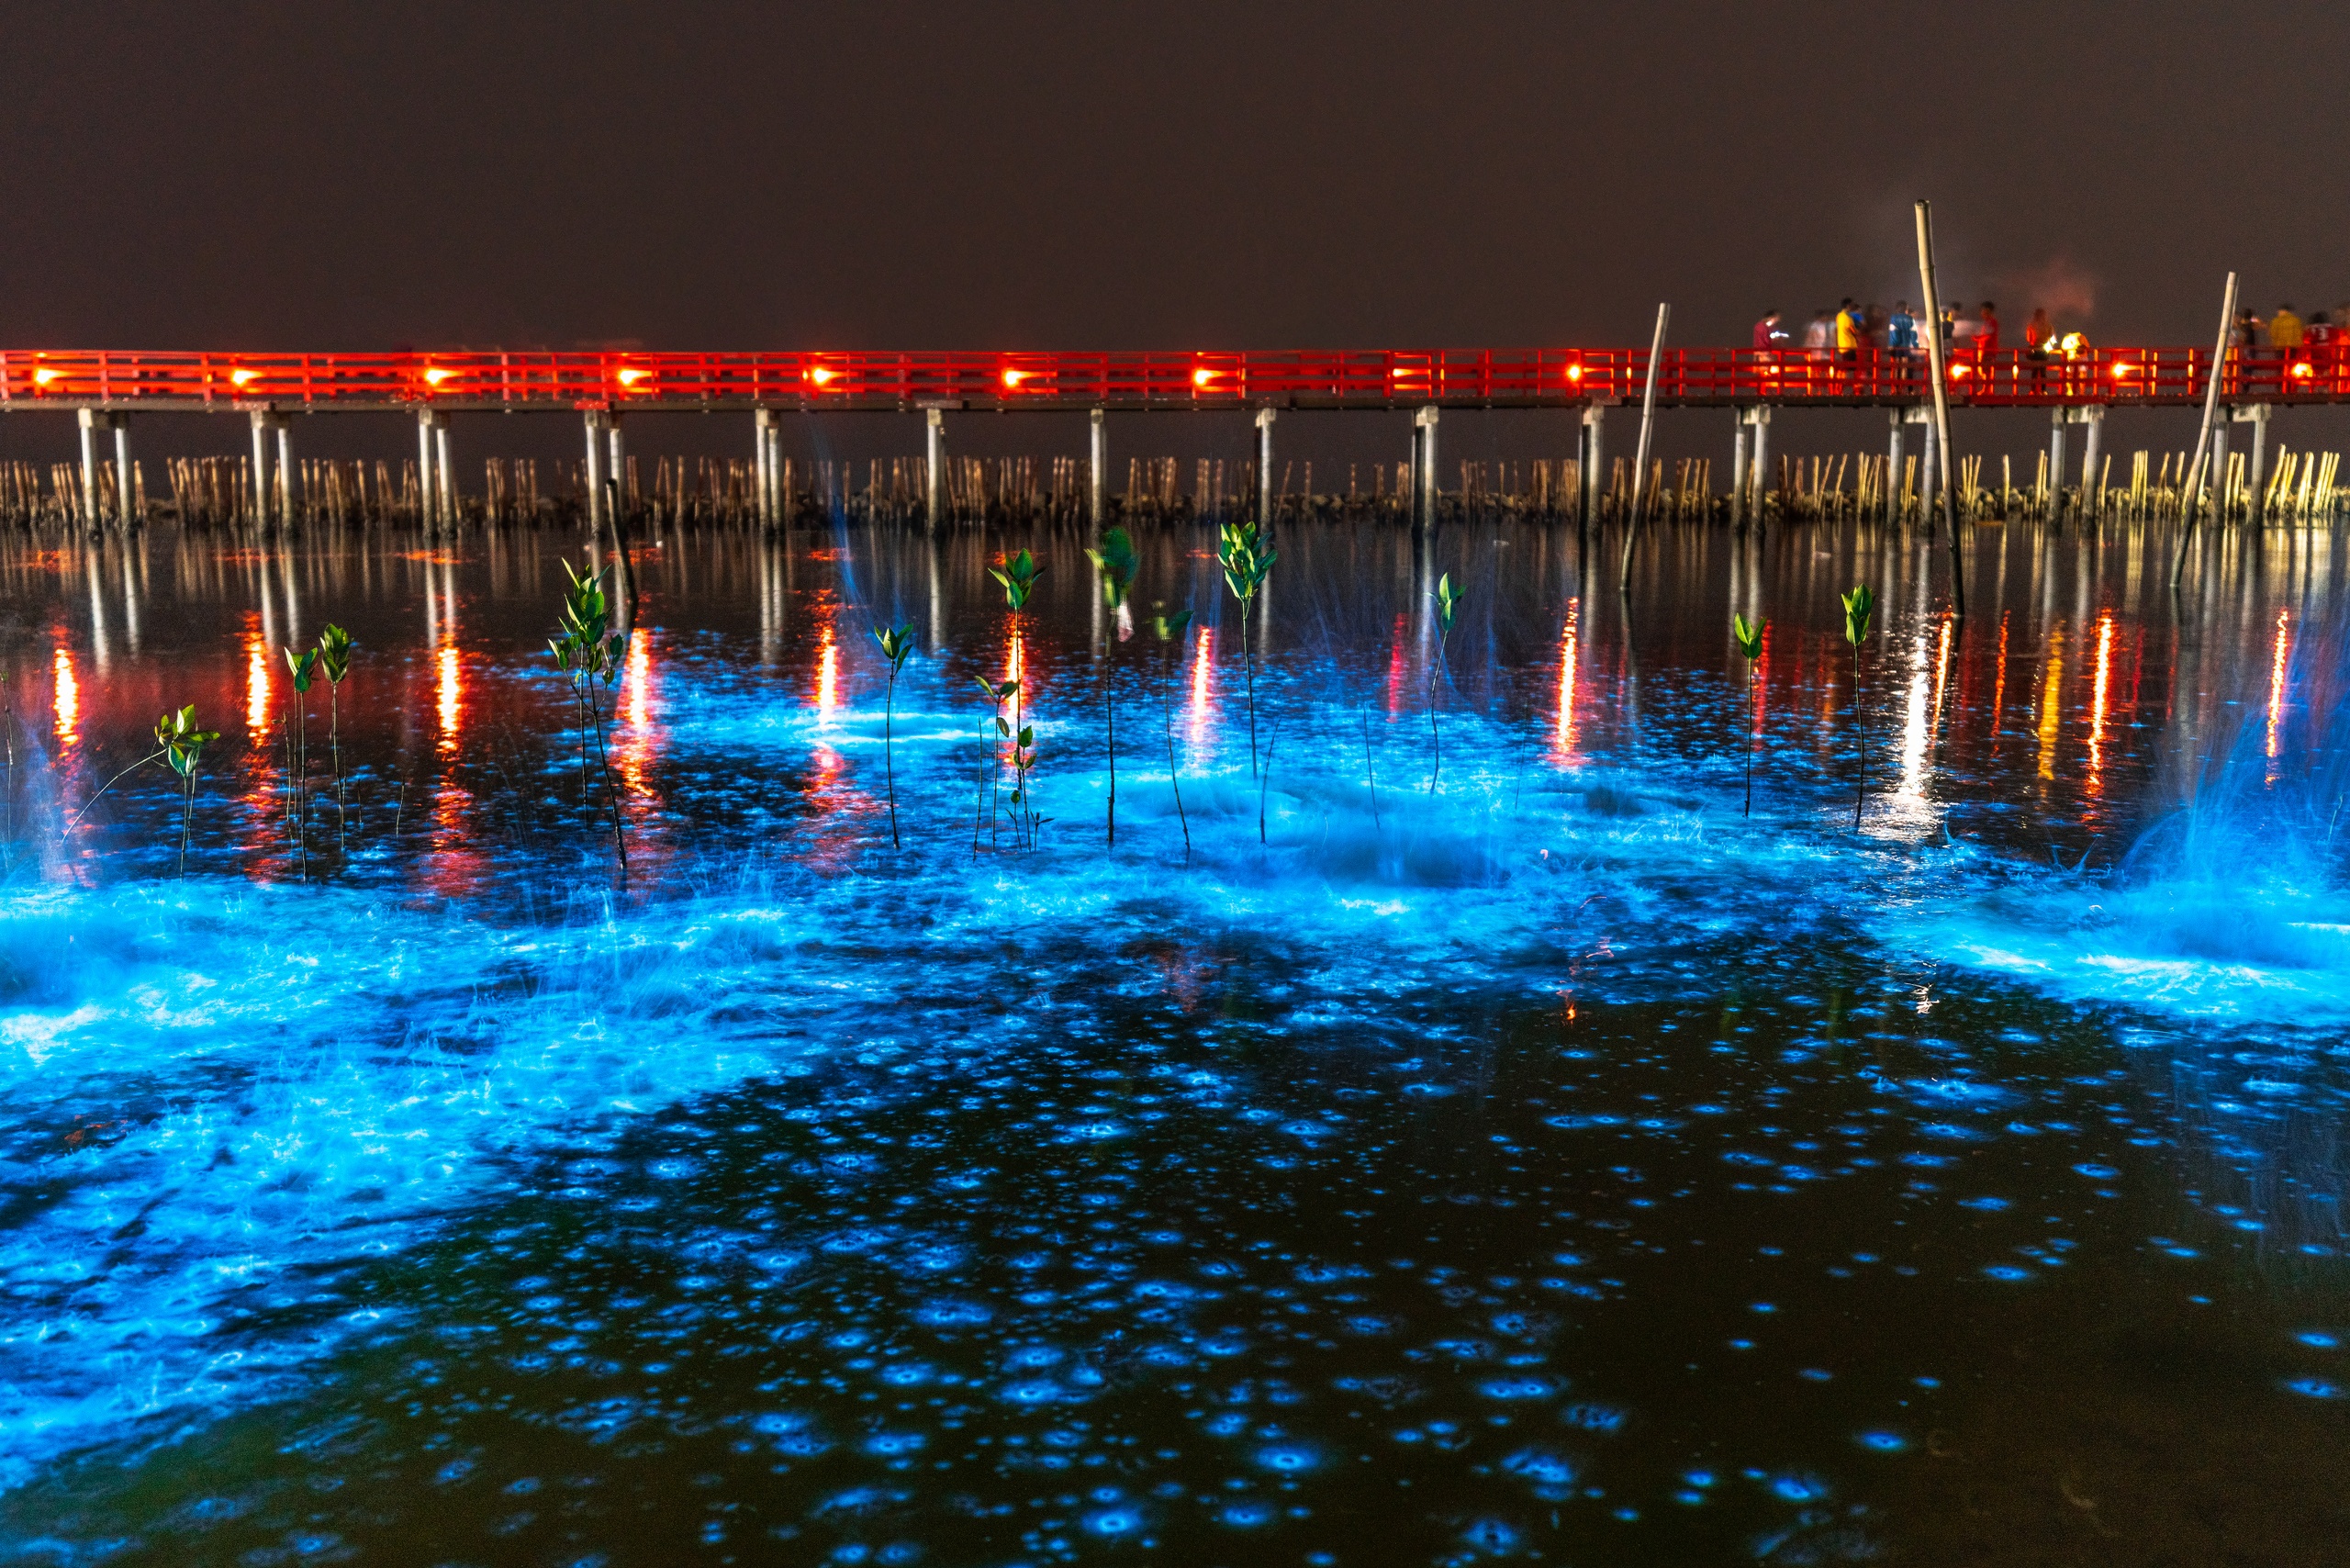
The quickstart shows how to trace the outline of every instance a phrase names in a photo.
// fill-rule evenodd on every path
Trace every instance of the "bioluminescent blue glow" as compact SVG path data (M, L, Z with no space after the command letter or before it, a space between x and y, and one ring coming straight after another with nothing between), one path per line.
M1959 629L1924 591L1923 546L1874 533L1769 542L1668 532L1672 574L1626 602L1584 595L1572 536L1502 522L1449 529L1419 561L1402 537L1298 523L1246 628L1202 532L1147 531L1135 609L1102 608L1072 538L1033 540L1049 572L1017 621L983 572L1001 539L670 534L644 545L643 615L606 712L628 875L543 649L563 540L529 534L426 552L379 540L237 553L177 540L175 617L158 615L161 541L9 563L30 613L5 633L15 726L0 919L8 1226L0 1235L0 1545L27 1561L281 1561L397 1551L419 1561L1197 1562L1842 1561L1953 1551L1953 1485L2011 1486L2109 1527L2196 1540L2197 1475L2309 1460L2273 1510L2309 1520L2337 1417L2350 913L2342 870L2342 633L2333 582L2294 578L2291 648L2217 623L2190 650L2135 592L2143 540L2076 558L1986 536L1975 618ZM308 875L289 840L282 646L334 616L357 633L337 794L312 698ZM228 732L204 764L184 879L173 781L151 768L62 831L169 701ZM1886 610L1872 673L1868 804L1854 834L1849 654L1819 604L1865 576ZM1018 678L1036 739L1037 846L1021 847L979 680ZM1753 816L1743 815L1746 673L1722 644L1732 604L1771 613ZM885 733L877 623L915 628ZM1438 666L1427 595L1439 569L1470 594ZM1105 689L1117 728L1117 845L1106 844ZM1175 643L1150 635L1154 601L1199 615ZM1253 765L1241 637L1256 651ZM2113 1412L2165 1413L2154 1439Z

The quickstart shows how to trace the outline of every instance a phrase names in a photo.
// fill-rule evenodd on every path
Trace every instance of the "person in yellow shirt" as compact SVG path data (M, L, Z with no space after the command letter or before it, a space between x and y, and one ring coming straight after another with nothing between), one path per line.
M2305 334L2303 322L2288 303L2281 306L2267 324L2267 342L2271 348L2281 350L2298 350L2303 346Z
M1834 320L1835 345L1841 358L1853 359L1859 349L1869 345L1868 330L1860 308L1852 298L1845 298Z

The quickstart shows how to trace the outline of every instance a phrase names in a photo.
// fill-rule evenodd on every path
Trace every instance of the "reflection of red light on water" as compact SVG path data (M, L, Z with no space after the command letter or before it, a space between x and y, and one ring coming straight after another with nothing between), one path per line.
M259 616L249 611L246 615L246 721L252 739L257 744L264 740L270 726L270 650L259 627Z
M821 626L817 677L816 705L822 713L829 714L837 707L838 652L832 624L828 621Z
M1574 708L1579 642L1578 629L1579 599L1571 599L1568 606L1561 650L1558 687L1557 750L1562 762L1572 762L1575 745L1575 723Z
M2101 744L2108 706L2110 667L2110 646L2113 631L2111 615L2109 611L2100 616L2098 628L2098 643L2092 701L2091 731L2088 743L2089 781L2092 791L2098 790L2101 783Z
M2280 608L2277 615L2266 728L2266 754L2271 760L2278 757L2280 745L2279 730L2283 715L2289 643L2288 611ZM2273 782L2277 775L2273 767L2268 773L2268 781Z
M1203 743L1214 708L1212 642L1210 630L1203 625L1198 631L1193 657L1189 708L1188 740L1195 746Z
M1407 671L1404 651L1406 617L1399 612L1394 622L1387 681L1387 710L1391 722L1400 711L1404 700Z
M78 742L79 690L70 649L61 644L54 651L53 665L55 687L54 711L57 736L63 745L72 745Z
M437 654L437 713L440 728L439 750L444 755L453 755L457 746L457 737L462 719L463 681L458 650L452 644L444 644Z

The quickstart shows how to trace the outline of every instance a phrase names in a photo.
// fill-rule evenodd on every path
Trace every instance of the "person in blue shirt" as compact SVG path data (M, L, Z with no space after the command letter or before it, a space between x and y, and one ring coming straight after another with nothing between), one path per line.
M1895 356L1908 358L1919 346L1918 321L1908 309L1906 300L1897 300L1887 320L1887 347Z

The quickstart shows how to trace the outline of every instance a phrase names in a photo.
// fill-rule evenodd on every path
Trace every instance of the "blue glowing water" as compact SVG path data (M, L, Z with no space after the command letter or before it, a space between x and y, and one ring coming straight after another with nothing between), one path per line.
M1186 1562L1850 1561L2109 1532L2192 1551L2219 1517L2277 1559L2339 1537L2342 1126L2350 946L2331 810L2340 800L2338 586L2283 573L2188 640L2135 594L2138 541L2070 557L2020 532L1963 633L1932 607L1914 546L1663 535L1632 611L1580 598L1571 540L1499 527L1454 531L1419 565L1394 537L1296 529L1285 539L1254 678L1262 778L1252 778L1239 622L1198 535L1153 535L1133 634L1096 607L1073 540L1043 540L1049 589L1018 629L987 598L979 541L661 539L611 736L632 867L618 879L539 645L556 540L214 557L199 541L10 566L26 613L6 644L17 728L0 958L9 1224L0 1255L0 1543L23 1561L1045 1562L1145 1552ZM350 803L320 805L305 877L285 830L284 673L269 651L333 616L361 633L341 716ZM165 779L138 775L61 833L162 706L188 700L229 734L208 766L185 880ZM1037 850L998 814L975 678L1021 672L1040 732ZM1865 573L1891 609L1870 664L1870 796L1853 834L1849 670L1830 590ZM1745 691L1721 642L1729 604L1774 615L1753 817L1741 814ZM1428 578L1442 568L1472 590L1436 682L1441 770L1430 768ZM901 617L923 647L890 699L867 625ZM1103 670L1118 722L1118 845L1104 846ZM1153 597L1202 610L1171 656L1147 630ZM901 832L890 848L884 704Z

